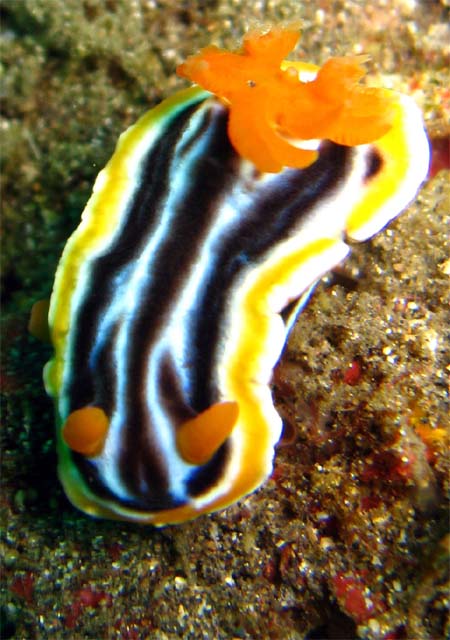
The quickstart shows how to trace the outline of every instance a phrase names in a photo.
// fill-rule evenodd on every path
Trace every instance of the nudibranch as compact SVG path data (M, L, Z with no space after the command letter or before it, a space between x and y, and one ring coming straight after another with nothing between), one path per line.
M178 523L225 507L257 488L270 473L282 426L270 389L272 371L281 354L290 329L316 282L348 254L347 239L362 241L388 224L414 197L427 172L429 151L420 113L411 98L383 89L367 88L358 82L364 74L361 57L334 58L320 68L301 62L283 61L299 39L294 28L275 28L267 32L249 32L240 52L231 53L209 46L179 67L179 74L201 85L183 90L156 106L121 136L113 157L99 175L79 226L67 242L57 270L49 310L49 326L55 354L44 370L45 385L56 404L59 475L69 500L89 515L155 524Z

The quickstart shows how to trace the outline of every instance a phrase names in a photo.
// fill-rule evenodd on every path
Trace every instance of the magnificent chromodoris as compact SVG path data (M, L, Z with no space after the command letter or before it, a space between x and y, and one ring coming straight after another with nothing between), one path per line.
M316 282L349 253L345 239L363 241L379 231L413 199L428 168L429 149L419 110L410 98L384 89L367 88L358 82L364 74L361 57L333 58L322 67L282 60L297 43L298 33L292 28L274 28L268 32L248 32L241 52L230 53L210 46L186 61L177 71L202 86L181 91L151 110L121 136L114 155L98 177L79 226L68 241L57 270L49 311L49 328L55 352L44 372L46 388L56 403L59 476L71 503L90 515L156 524L175 523L226 507L259 486L270 473L282 425L270 392L271 375L293 323Z

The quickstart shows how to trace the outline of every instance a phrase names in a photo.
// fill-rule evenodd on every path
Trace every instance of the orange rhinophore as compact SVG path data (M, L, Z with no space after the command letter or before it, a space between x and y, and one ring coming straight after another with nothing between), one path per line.
M305 63L283 62L284 58L295 46L299 38L297 30L289 27L273 29L265 33L251 31L245 37L242 52L228 52L213 46L206 47L198 54L190 57L177 70L178 74L189 79L215 94L226 103L229 109L228 131L231 142L241 156L253 162L263 172L279 172L283 166L305 168L317 159L317 151L302 147L302 141L327 139L339 144L350 146L368 143L380 138L391 129L394 116L395 95L386 89L368 88L357 83L366 74L362 63L366 60L365 56L336 57L329 60L321 68L317 68L315 77L306 82L299 79L299 71Z
M35 302L32 307L28 325L28 329L29 333L43 342L51 342L48 323L48 316L50 300L48 299L43 299Z
M193 464L203 464L209 460L230 435L237 421L239 412L238 402L225 402L215 403L210 407L195 417L183 423L177 433L177 446L184 460Z
M101 408L89 406L74 411L70 413L62 429L62 437L71 450L87 456L94 456L99 454L102 450L109 426L109 420L106 414Z

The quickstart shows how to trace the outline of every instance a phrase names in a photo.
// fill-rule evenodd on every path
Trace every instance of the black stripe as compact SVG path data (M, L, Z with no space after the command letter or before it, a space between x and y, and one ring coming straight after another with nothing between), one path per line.
M209 229L214 223L218 200L223 192L227 191L234 177L237 160L235 153L229 144L226 132L226 110L215 108L204 115L208 125L201 128L208 134L208 147L195 164L187 182L188 187L183 199L175 213L173 225L153 256L152 268L157 269L152 276L151 283L133 319L132 335L128 343L127 362L129 368L127 376L127 427L124 433L125 451L121 459L122 473L137 457L143 467L147 467L149 482L155 482L155 458L158 454L154 443L148 441L143 444L140 434L154 432L153 424L146 425L147 401L140 383L146 379L151 352L158 340L160 331L168 320L174 304L184 288L186 275L195 256L199 253ZM167 385L159 399L166 409L171 406L179 388ZM199 411L193 403L191 396L178 401L186 410L186 419ZM151 371L152 377L164 375L165 359L160 360L161 371ZM138 489L137 482L128 485L135 493ZM136 451L137 439L142 446ZM126 455L127 450L132 455L131 459Z
M72 321L71 330L74 334L72 358L69 368L71 374L66 393L69 399L69 411L92 404L103 408L109 417L113 414L115 405L116 377L113 365L112 353L120 319L108 336L93 368L89 365L89 359L97 338L99 323L115 292L114 280L124 267L131 262L136 254L147 241L148 235L157 224L162 200L170 187L167 182L174 146L198 105L194 105L185 109L172 120L142 163L142 176L128 213L124 217L124 223L107 253L94 260L91 267L90 281L76 316ZM94 466L80 456L74 454L73 459L90 486L100 496L111 497L109 490L104 486ZM154 485L158 484L158 491L167 486L165 466L154 458L150 467L154 475ZM132 461L140 442L130 437L124 445L124 457ZM169 499L167 495L159 509L167 508ZM140 416L136 415L131 418L137 420L139 425ZM132 429L134 436L139 427ZM150 448L148 442L144 449Z
M367 161L367 168L364 177L365 184L378 175L383 168L383 159L379 151L374 147L368 156Z
M194 497L199 496L207 490L215 486L223 475L230 452L229 442L226 441L206 464L195 469L188 481L187 486L187 490L188 494Z
M115 387L115 373L112 368L111 349L114 343L115 331L109 336L99 357L98 367L102 370L102 377L106 380L105 386L111 392L103 396L97 386L97 373L90 370L89 357L97 338L98 325L115 292L114 281L124 267L132 261L136 254L146 242L159 217L161 202L170 187L167 183L168 172L172 159L173 147L198 105L194 105L181 112L169 125L152 148L147 158L143 161L140 185L133 197L132 204L114 241L106 253L92 262L90 280L86 288L85 296L72 323L74 345L70 370L72 374L67 391L70 399L70 411L94 403L108 408L108 415L113 409L111 402ZM103 215L109 214L104 210Z
M153 430L145 428L147 419L146 404L141 385L146 373L149 345L163 323L166 311L172 306L177 290L183 287L185 269L191 262L191 250L203 243L203 227L213 219L218 191L227 189L233 173L223 168L236 162L236 155L229 145L225 130L226 110L215 106L214 113L208 110L198 131L208 134L210 144L190 180L191 187L176 215L176 225L166 242L161 243L155 262L160 267L133 323L133 339L129 341L130 350L127 356L128 378L126 426L124 425L123 451L120 462L122 478L139 499L147 504L148 496L141 495L142 476L148 477L149 492L164 493L167 487L164 462L158 459L156 444L148 439ZM89 368L89 355L96 338L97 327L114 291L114 279L123 267L135 257L154 227L160 204L170 186L167 180L174 144L196 107L184 111L157 145L145 163L141 185L134 199L123 230L106 254L95 260L92 267L91 286L79 311L72 368L73 373L69 390L72 410L90 404L101 405L110 416L114 405L115 378L112 363L111 351L114 345L115 331L108 337L99 356L94 371ZM208 176L207 186L199 193L197 185ZM89 471L90 482L94 482L93 471ZM187 143L182 150L185 155L189 148ZM89 465L84 465L84 473L88 473ZM222 135L215 135L216 128ZM80 466L79 457L74 458Z
M78 468L90 489L97 496L102 499L118 502L123 506L135 511L152 512L156 512L181 506L183 503L175 499L167 491L159 490L150 490L145 496L138 496L134 501L133 499L127 500L114 494L103 482L94 463L80 454L72 452L72 458L73 462Z
M193 341L192 348L195 355L195 381L194 404L199 411L209 406L211 397L216 396L214 366L221 345L220 339L226 322L225 309L230 290L242 271L246 269L247 265L263 261L265 255L279 242L289 237L323 196L331 193L340 183L348 171L351 161L352 149L327 142L322 146L319 158L313 165L302 170L288 170L278 175L268 188L264 185L259 190L256 184L251 208L241 213L241 223L234 228L232 234L224 240L216 261L220 268L210 270L211 278L203 290L196 317L196 325L193 329Z

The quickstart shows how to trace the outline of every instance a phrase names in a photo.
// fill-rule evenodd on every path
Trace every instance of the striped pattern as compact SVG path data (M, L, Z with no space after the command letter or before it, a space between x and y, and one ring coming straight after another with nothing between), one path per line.
M350 219L355 237L364 225L373 233L364 211L367 192L383 193L384 218L376 222L379 229L412 198L422 178L426 161L411 162L410 133L421 129L420 116L410 102L399 108L399 129L393 155L388 141L352 148L322 142L318 161L303 170L287 169L277 174L259 174L250 163L239 158L227 139L227 109L204 92L194 88L152 111L122 136L116 155L99 177L80 226L67 245L57 273L50 315L55 355L44 372L48 391L55 397L60 426L71 412L89 405L101 407L111 420L103 452L92 459L70 451L59 436L60 475L69 498L89 514L163 524L180 521L227 505L257 487L271 471L274 447L281 434L281 420L274 409L269 386L272 370L281 353L289 329L315 282L349 252L344 237ZM229 438L206 464L197 467L184 461L175 447L175 431L185 421L218 402L232 400L240 405L239 421ZM393 166L402 171L403 203L390 191L387 177ZM397 198L395 210L389 209L389 201ZM426 148L423 132L417 139Z

